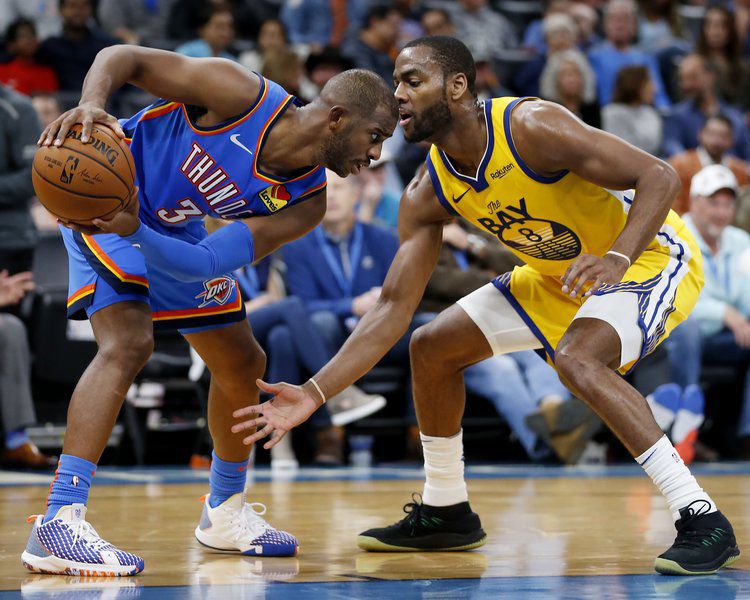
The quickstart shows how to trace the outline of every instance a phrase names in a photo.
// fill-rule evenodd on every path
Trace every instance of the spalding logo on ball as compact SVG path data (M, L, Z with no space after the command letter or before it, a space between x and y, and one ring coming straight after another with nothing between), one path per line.
M64 220L87 225L94 219L111 216L127 206L134 186L135 168L132 156L126 144L109 128L100 124L94 124L88 143L81 143L82 125L76 124L68 132L61 146L43 146L36 151L32 168L32 179L35 191L40 201L51 214Z

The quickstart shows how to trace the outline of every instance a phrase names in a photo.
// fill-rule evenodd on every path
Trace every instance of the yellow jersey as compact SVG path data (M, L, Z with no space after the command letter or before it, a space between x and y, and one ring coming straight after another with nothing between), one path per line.
M479 228L494 235L523 261L543 275L562 276L571 262L582 253L602 256L609 250L625 226L628 211L633 198L633 191L609 190L586 180L572 172L564 171L550 178L536 173L522 160L515 147L510 124L511 110L525 98L502 97L484 101L484 112L487 128L487 147L475 177L459 173L444 152L433 145L430 150L426 162L431 181L440 202L450 213L464 218ZM675 212L670 211L666 221L673 231L680 232L685 224ZM654 239L647 249L669 254L669 248Z

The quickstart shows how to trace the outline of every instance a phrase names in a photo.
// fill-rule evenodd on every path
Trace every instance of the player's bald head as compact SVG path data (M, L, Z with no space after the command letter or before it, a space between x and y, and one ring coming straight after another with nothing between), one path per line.
M394 119L394 127L398 116L398 106L393 94L393 89L378 75L370 71L362 69L351 69L338 74L329 80L323 88L320 94L320 100L331 106L341 106L360 117L371 115L379 109L383 110Z

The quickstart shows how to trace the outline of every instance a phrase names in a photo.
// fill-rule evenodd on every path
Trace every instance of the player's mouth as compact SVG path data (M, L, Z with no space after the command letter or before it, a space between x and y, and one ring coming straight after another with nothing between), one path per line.
M399 123L402 128L405 127L408 122L413 118L412 114L406 111L399 109L399 116L400 118Z
M367 168L369 165L370 160L366 161L365 161L358 160L354 161L352 166L351 173L355 175L359 173L362 169L363 168Z

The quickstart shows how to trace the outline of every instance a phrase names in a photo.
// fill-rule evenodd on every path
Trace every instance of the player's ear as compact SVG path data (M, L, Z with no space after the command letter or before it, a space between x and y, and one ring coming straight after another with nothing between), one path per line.
M348 111L344 107L339 105L336 105L330 108L328 118L328 128L333 131L340 129L343 125L346 116Z
M468 90L468 81L466 75L462 73L456 73L451 75L447 82L446 90L447 94L451 100L456 101L460 99L463 94Z

